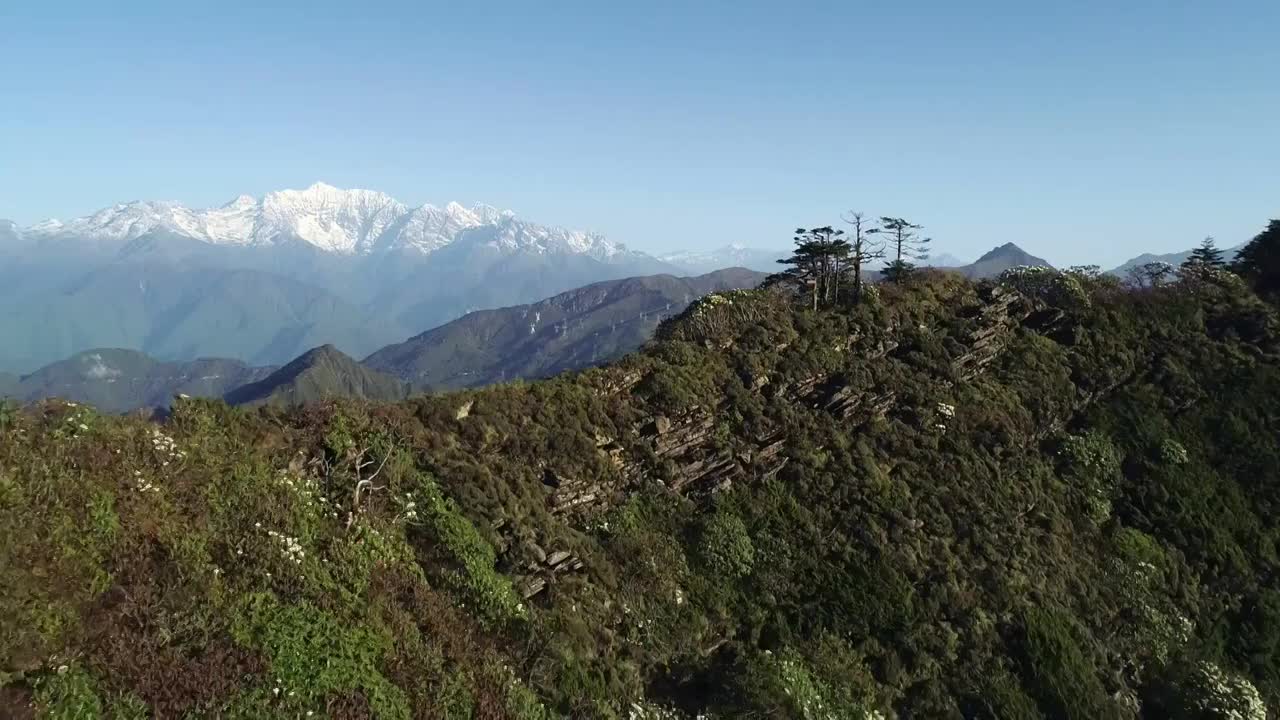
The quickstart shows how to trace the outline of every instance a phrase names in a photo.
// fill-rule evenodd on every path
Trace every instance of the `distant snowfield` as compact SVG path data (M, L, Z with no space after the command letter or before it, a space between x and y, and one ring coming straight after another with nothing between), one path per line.
M168 201L137 201L117 204L71 221L49 220L14 233L33 239L43 240L69 237L123 243L160 231L215 245L262 246L298 239L326 252L347 255L406 250L429 254L456 241L462 232L485 226L498 228L489 242L496 248L539 253L569 252L604 259L626 252L625 247L598 234L540 225L517 219L514 213L479 203L469 208L453 201L441 208L429 204L411 208L385 193L370 190L338 188L318 182L304 190L282 190L266 194L260 199L244 194L218 208L193 209Z

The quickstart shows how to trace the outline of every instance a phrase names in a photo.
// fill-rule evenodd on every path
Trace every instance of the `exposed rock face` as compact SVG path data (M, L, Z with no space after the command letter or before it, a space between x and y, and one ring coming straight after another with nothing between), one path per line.
M577 555L567 550L558 550L549 554L533 543L528 549L532 551L535 561L525 565L523 574L518 574L515 578L516 587L525 599L532 598L545 590L558 575L582 570L585 564Z
M678 418L659 415L642 419L633 429L642 446L650 450L659 467L669 470L658 475L670 490L695 497L709 495L739 480L765 478L780 471L786 464L784 432L780 427L760 433L749 447L725 448L715 439L719 407L694 407ZM951 364L952 377L943 379L947 384L972 380L997 358L1019 326L1038 318L1029 302L1018 292L993 285L984 289L979 303L969 310L970 326L951 337L966 349ZM766 375L755 375L748 384L757 393L769 392L799 404L824 410L853 425L860 425L895 412L899 400L893 388L867 387L841 376L815 375L789 385L776 383ZM627 452L611 439L597 444L620 472L616 480L565 478L548 469L544 481L555 490L547 501L553 513L564 513L607 507L613 497L625 497L626 489L641 487L655 476L655 464ZM852 334L838 351L860 353L868 364L905 352L899 329L886 338ZM627 393L644 379L638 374L630 374L604 389L606 393Z
M610 470L599 477L576 477L549 466L542 470L548 510L555 515L579 515L579 523L625 500L630 493L656 481L672 491L700 501L738 482L758 481L779 473L788 463L786 427L762 428L745 447L739 442L730 446L717 431L722 406L693 406L680 415L651 415L636 419L625 440L596 434L596 450L607 459ZM988 285L965 317L969 321L957 328L891 328L882 333L853 335L835 351L855 353L868 364L901 361L912 352L911 336L916 333L944 333L962 349L937 380L944 385L972 381L997 359L1022 327L1042 332L1051 331L1061 317L1048 317L1015 291ZM946 417L939 424L936 412L920 413L899 405L899 392L868 379L819 374L786 384L766 373L755 373L744 383L753 392L829 413L854 428L899 412L906 421L945 429ZM527 599L545 591L561 575L583 570L583 563L569 549L545 550L536 546L521 555L529 560L515 571L517 587ZM645 379L641 372L618 374L598 390L606 397L628 394Z

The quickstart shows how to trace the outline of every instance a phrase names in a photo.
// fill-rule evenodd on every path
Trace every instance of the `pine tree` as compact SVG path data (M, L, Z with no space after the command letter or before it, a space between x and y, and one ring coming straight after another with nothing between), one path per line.
M1225 264L1222 251L1216 247L1213 237L1207 237L1201 243L1182 264L1183 269L1194 267L1201 268L1223 268Z
M766 283L790 282L802 287L808 285L813 309L817 309L821 303L835 302L838 298L841 275L848 273L849 243L843 239L844 231L834 229L829 225L810 229L798 228L793 239L796 246L791 257L778 260L780 264L789 265L788 269L769 278Z
M866 221L862 213L851 211L844 216L843 220L853 228L848 256L848 264L853 277L854 290L853 294L855 303L860 302L862 297L863 279L862 275L864 266L873 260L884 257L884 244L873 242L874 229L864 227Z
M917 232L924 226L912 223L902 218L885 217L880 218L880 227L868 232L885 235L894 258L886 267L884 271L885 278L893 282L901 282L907 278L915 268L915 263L928 259L927 245L932 242L931 238L920 238Z
M1231 269L1245 279L1259 296L1274 303L1280 303L1280 220L1272 219L1265 230L1258 235L1238 252Z

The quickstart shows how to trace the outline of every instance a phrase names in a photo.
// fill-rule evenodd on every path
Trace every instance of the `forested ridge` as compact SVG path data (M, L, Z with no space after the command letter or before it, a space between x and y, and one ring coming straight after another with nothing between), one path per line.
M1017 268L984 283L901 264L886 284L839 283L821 232L768 288L711 294L663 325L651 345L610 365L552 379L379 404L350 402L245 410L208 400L180 399L164 423L108 416L58 400L0 412L0 713L18 717L737 718L1265 718L1280 710L1280 525L1280 323L1275 304L1280 223L1273 222L1229 269L1209 249L1176 274L1155 270L1129 284L1088 269Z

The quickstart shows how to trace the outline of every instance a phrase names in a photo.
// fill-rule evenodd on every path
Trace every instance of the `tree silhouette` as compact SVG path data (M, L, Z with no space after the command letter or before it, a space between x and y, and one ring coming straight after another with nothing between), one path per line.
M1194 267L1201 268L1223 268L1225 264L1222 251L1216 247L1215 240L1211 237L1207 237L1201 243L1182 264L1183 270Z
M1258 235L1239 251L1232 266L1233 270L1247 281L1259 296L1274 303L1280 302L1280 220L1273 218L1265 230Z
M813 309L817 309L821 303L835 302L838 298L841 275L847 273L850 244L843 238L844 230L835 230L831 225L809 229L798 228L794 237L795 247L792 256L777 261L781 264L790 266L787 270L770 277L767 282L772 283L787 281L802 287L808 286Z
M922 225L914 224L904 219L884 216L880 220L880 227L867 232L884 235L894 258L886 267L884 271L885 278L893 282L902 282L915 268L915 262L926 260L928 256L927 248L932 238L920 238L917 231L922 229Z
M849 243L848 264L853 277L854 290L853 295L855 303L860 302L862 297L863 279L862 275L864 266L873 260L885 257L884 244L872 242L876 230L863 226L868 224L862 213L851 211L841 218L853 228Z
M1160 261L1141 264L1130 269L1127 276L1127 281L1130 286L1138 288L1151 288L1158 287L1167 283L1174 277L1175 269L1171 264Z

